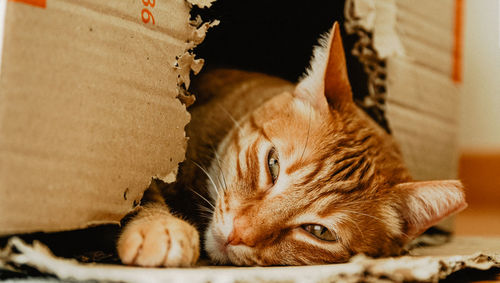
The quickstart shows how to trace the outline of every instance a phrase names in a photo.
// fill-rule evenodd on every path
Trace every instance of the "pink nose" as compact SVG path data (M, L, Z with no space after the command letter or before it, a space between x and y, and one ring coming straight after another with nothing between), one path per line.
M250 247L254 247L257 240L257 235L255 230L251 227L250 223L246 217L236 217L233 222L233 229L228 237L227 242L228 245L238 245L242 244Z
M236 234L234 230L233 230L228 237L227 242L228 245L237 245L241 244L241 238Z

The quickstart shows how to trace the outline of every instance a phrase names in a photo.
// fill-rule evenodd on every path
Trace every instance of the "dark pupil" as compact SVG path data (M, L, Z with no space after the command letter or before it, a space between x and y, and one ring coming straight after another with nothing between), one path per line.
M317 225L314 228L315 231L316 229L316 232L319 232L319 235L323 235L326 231L327 229L324 227Z
M272 166L277 164L277 162L278 164L277 159L271 158L269 161L269 165Z
M323 235L326 231L327 230L324 226L321 230L320 235Z

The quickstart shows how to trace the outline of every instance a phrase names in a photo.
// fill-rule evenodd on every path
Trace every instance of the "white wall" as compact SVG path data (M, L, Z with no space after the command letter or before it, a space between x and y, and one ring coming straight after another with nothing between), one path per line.
M500 0L465 0L464 68L463 87L463 98L461 102L461 121L460 144L462 149L500 150Z

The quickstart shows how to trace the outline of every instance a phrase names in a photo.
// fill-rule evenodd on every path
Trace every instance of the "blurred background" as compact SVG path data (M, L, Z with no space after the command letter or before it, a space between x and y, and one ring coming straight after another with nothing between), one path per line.
M500 0L466 0L464 12L464 38L462 95L460 111L460 124L459 147L460 151L459 176L466 185L469 208L457 217L457 233L471 235L500 235Z

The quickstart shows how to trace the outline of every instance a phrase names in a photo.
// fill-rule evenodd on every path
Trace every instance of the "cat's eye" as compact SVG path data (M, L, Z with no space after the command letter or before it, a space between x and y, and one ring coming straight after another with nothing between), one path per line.
M273 148L269 151L267 161L269 173L272 179L273 184L275 183L279 175L280 168L279 163L278 155L276 150Z
M308 232L317 238L324 241L338 241L338 238L336 234L325 227L321 225L315 224L307 224L301 226L304 230Z

